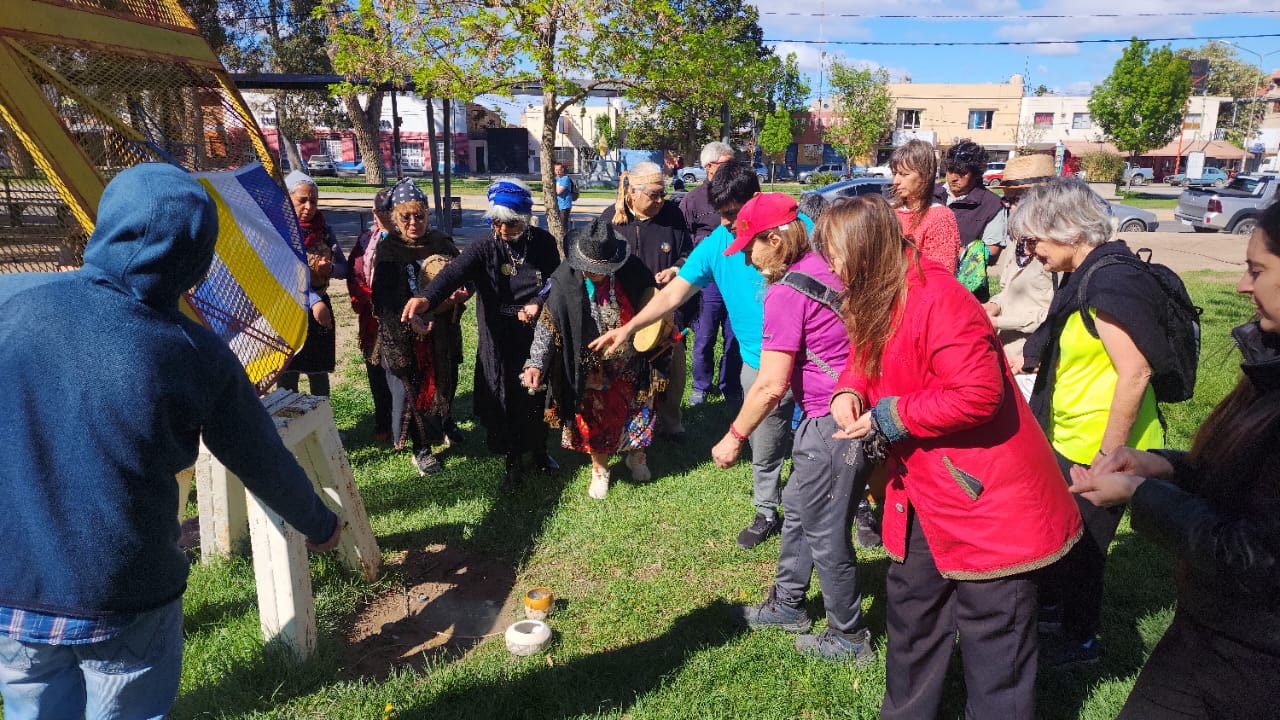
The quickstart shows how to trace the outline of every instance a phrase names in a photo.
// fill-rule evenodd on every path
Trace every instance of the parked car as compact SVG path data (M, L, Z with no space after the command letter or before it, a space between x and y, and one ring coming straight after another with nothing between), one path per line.
M986 169L983 174L983 182L985 186L992 187L998 186L1001 184L1006 163L1004 162L989 162Z
M1168 183L1172 186L1203 187L1211 186L1221 188L1229 182L1230 178L1226 172L1216 167L1204 167L1200 178L1188 178L1185 173L1181 173L1167 177Z
M1111 210L1113 225L1118 232L1150 232L1155 231L1159 224L1156 216L1153 212L1143 209L1116 203L1109 203Z
M306 165L308 174L315 176L318 175L336 175L336 169L334 163L330 156L326 154L309 155Z
M1141 186L1153 182L1154 178L1154 172L1152 168L1140 167L1131 166L1129 162L1125 161L1123 181L1133 186Z
M865 177L892 178L893 174L889 166L885 165L879 165L866 168Z
M759 179L762 183L770 180L777 181L789 180L792 179L792 170L784 163L779 163L775 164L758 162L753 164Z
M700 166L693 165L684 167L679 169L676 174L684 183L700 183L706 181L706 170Z
M1264 209L1276 201L1280 188L1280 177L1273 173L1237 175L1222 189L1204 189L1190 186L1181 193L1174 215L1182 224L1191 226L1196 232L1216 232L1224 230L1234 234L1249 235L1256 227L1258 218Z
M797 180L802 183L808 184L814 175L825 174L830 174L842 179L848 179L850 175L848 167L843 164L823 164L809 170L800 171L797 175Z
M365 172L365 166L362 160L356 161L337 161L333 163L335 171L338 175L363 175Z
M803 194L815 193L823 196L829 203L841 198L853 197L875 193L887 196L892 192L892 182L884 178L877 178L867 177L840 181L812 190L806 190Z

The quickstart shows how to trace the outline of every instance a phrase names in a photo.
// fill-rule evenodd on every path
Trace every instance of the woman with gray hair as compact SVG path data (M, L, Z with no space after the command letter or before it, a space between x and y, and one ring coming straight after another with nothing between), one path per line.
M1159 358L1169 353L1163 330L1163 290L1154 276L1127 261L1108 260L1109 256L1134 256L1123 241L1114 240L1109 206L1080 180L1060 178L1026 191L1010 217L1010 233L1052 273L1071 273L1065 283L1057 289L1041 331L1040 367L1030 405L1049 439L1068 485L1071 465L1091 466L1123 446L1141 449L1164 446L1164 433L1150 381L1153 369L1149 358ZM1100 624L1106 554L1125 507L1100 508L1076 496L1087 533L1071 552L1045 574L1041 597L1042 619L1051 628L1062 622L1060 643L1048 644L1042 667L1059 668L1098 662L1102 651L1096 637Z

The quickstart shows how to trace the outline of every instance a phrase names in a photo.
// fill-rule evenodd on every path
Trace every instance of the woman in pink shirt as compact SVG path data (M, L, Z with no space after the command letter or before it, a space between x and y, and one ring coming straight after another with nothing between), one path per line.
M942 265L954 275L957 269L961 246L958 226L953 212L943 204L934 202L933 191L937 174L937 160L933 145L920 140L912 140L894 151L888 164L893 173L894 196L893 204L905 238L917 247L921 255Z

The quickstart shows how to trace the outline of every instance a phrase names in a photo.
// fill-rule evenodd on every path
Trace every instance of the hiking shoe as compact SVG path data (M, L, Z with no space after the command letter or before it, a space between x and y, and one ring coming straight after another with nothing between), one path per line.
M414 455L414 462L420 476L423 476L430 473L438 473L443 471L443 465L439 458L429 451L420 451Z
M754 548L770 536L779 533L781 529L781 520L776 513L770 513L758 512L754 518L752 524L738 534L737 541L738 546L746 551Z
M795 643L797 650L805 654L835 661L853 661L860 665L874 661L877 655L871 646L869 630L865 629L857 633L849 635L828 629L818 634L802 634L796 638Z
M739 621L744 623L753 629L770 628L779 628L788 632L797 633L807 632L812 626L812 621L807 615L802 607L791 607L777 598L775 586L766 600L756 605L736 608L735 613Z
M1064 671L1094 665L1100 662L1102 655L1101 644L1095 638L1084 644L1070 640L1042 643L1039 662L1041 668L1057 671Z
M443 429L444 441L444 446L448 448L456 446L461 446L465 441L465 437L461 429L457 426L456 422L451 419L445 422Z
M610 473L608 467L600 468L593 467L591 470L591 480L588 489L588 495L594 499L601 500L606 497L609 487Z
M868 549L879 547L883 544L880 529L880 524L869 502L864 499L859 505L855 512L856 542L860 547Z
M651 478L651 474L649 469L646 464L646 452L642 450L640 451L634 451L626 454L625 461L626 466L630 471L632 480L636 482L648 482Z

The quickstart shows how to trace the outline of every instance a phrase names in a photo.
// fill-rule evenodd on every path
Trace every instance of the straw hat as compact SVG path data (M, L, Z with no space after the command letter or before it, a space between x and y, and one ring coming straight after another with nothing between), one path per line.
M1017 156L1009 160L1005 166L1000 186L1006 190L1012 189L1020 190L1047 183L1057 177L1053 158L1045 154L1028 154Z

